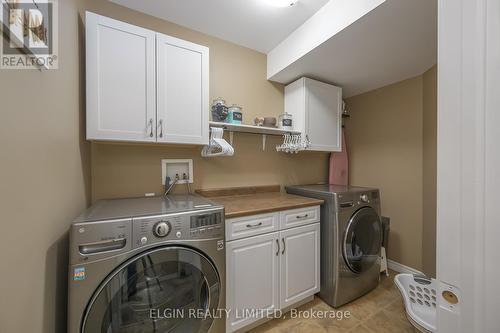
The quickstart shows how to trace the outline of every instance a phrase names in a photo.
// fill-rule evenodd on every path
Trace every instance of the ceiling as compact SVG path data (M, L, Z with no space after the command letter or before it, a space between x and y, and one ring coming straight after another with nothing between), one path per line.
M268 71L268 80L287 84L302 76L306 76L341 86L346 98L422 74L437 62L437 0L301 0L292 7L272 7L259 0L108 0L113 2L246 47L268 54L268 66L274 63L274 54L280 53L280 65ZM348 21L349 8L359 10L370 5L378 6L356 20ZM340 24L343 19L350 22L339 30L331 33L331 26ZM308 41L317 41L322 40L309 49L302 44L314 45Z
M301 0L292 7L274 7L267 4L263 0L142 0L109 0L116 3L204 33L265 53L270 51L323 6L329 0Z
M437 63L437 0L387 0L373 10L331 37L320 45L281 66L280 70L268 74L270 80L287 84L302 76L306 76L335 84L342 87L344 97L349 97L381 87L421 74ZM268 57L273 55L273 50ZM311 20L315 19L314 15Z

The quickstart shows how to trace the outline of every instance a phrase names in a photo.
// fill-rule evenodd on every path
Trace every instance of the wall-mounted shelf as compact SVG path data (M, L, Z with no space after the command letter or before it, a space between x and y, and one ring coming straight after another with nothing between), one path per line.
M300 131L286 130L261 126L247 125L232 124L210 121L210 127L221 127L225 130L231 132L237 132L258 134L269 135L275 135L280 136L289 133L296 134L300 134Z
M263 150L265 150L266 140L267 135L281 136L288 133L293 134L301 134L301 132L292 130L286 130L261 126L233 124L225 123L210 121L210 127L220 127L229 132L230 136L230 144L233 145L233 133L236 132L256 134L262 135L262 145Z

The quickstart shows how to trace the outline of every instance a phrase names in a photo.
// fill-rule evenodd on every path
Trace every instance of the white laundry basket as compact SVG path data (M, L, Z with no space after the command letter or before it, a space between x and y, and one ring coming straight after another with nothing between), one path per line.
M410 274L398 274L394 280L402 296L404 303L407 316L409 320L416 328L422 332L436 332L437 298L437 293L438 289L436 280Z

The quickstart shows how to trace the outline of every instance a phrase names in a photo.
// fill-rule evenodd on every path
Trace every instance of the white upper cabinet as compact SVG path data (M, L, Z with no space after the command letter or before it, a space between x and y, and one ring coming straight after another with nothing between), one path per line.
M95 14L87 12L86 19L87 43L87 140L135 141L184 144L207 144L209 133L209 52L208 48Z
M197 144L207 144L209 134L209 111L208 107L209 103L208 91L209 81L209 48L168 36L157 33L157 66L158 70L157 105L158 142Z
M342 144L341 140L342 110L342 89L338 87L328 84L307 78L301 78L285 87L285 112L292 114L294 130L301 131L304 137L307 135L311 143L309 150L338 152L341 151Z
M98 140L156 141L156 137L155 64L155 32L108 18L87 12L86 18L87 104L87 140Z

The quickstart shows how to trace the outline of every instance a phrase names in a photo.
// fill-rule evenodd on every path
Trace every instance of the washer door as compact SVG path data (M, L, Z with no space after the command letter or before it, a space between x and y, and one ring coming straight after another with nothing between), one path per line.
M179 247L166 247L151 250L141 254L124 263L107 278L96 292L88 306L83 320L82 333L123 333L176 332L180 333L191 332L203 333L208 332L213 320L211 315L204 320L204 315L216 313L221 287L218 273L209 259L201 253L189 248Z
M363 207L355 212L350 219L345 232L343 246L343 253L344 259L347 265L352 272L360 274L370 269L373 265L377 263L381 246L381 225L380 218L376 211L370 207Z

